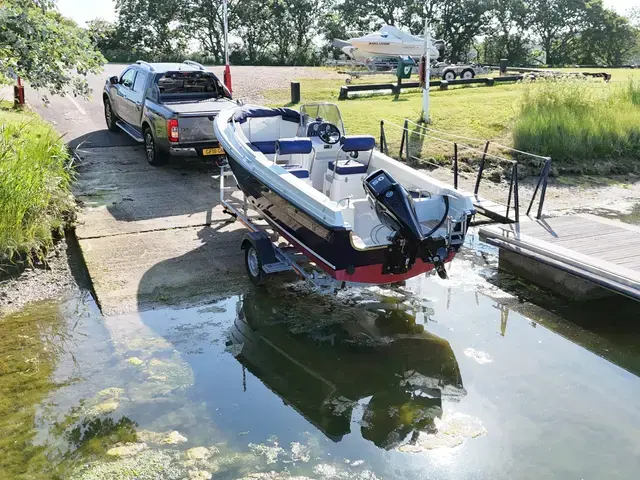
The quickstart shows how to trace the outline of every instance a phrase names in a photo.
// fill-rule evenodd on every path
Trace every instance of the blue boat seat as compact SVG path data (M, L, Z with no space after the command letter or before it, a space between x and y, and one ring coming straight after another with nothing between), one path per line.
M308 179L310 175L309 170L305 169L300 165L283 165L282 167L289 173L290 173L298 178L303 179Z
M335 167L335 173L341 175L346 175L363 174L367 173L367 166L353 160L339 160L336 167L336 162L334 161L329 162L328 167L329 171L333 172Z
M248 143L252 150L261 152L264 154L276 154L276 141L257 141L255 142Z
M296 137L292 138L280 139L276 141L275 149L278 155L297 154L308 154L312 152L313 148L311 139L307 137Z
M349 136L345 136L341 137L340 141L341 149L346 152L356 152L367 151L372 150L375 146L375 138L370 135L353 135Z

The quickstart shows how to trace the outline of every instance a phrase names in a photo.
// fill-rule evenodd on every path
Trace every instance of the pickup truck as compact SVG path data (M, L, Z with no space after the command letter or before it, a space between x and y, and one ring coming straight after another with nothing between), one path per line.
M140 143L144 143L147 161L152 165L159 165L165 162L170 155L193 155L217 157L225 154L216 138L213 127L213 120L220 110L237 106L228 90L213 73L205 71L202 65L188 60L182 63L150 63L139 61L127 67L120 76L112 76L106 81L103 94L105 120L109 130L114 132L122 130Z

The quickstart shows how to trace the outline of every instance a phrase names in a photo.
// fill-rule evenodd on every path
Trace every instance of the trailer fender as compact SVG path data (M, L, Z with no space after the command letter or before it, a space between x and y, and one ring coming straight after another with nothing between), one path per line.
M253 246L259 254L262 265L267 265L273 263L278 263L273 246L273 245L269 237L264 232L249 232L244 235L241 245L241 250L246 250L249 246Z

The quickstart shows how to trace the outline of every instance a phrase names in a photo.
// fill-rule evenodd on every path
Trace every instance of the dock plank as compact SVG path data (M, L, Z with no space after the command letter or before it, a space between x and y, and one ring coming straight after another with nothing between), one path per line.
M529 251L563 265L567 265L567 270L583 272L585 277L594 275L607 281L613 286L620 285L627 295L631 292L637 292L636 298L640 299L640 227L589 215L570 215L537 220L526 218L519 224L494 226L486 227L480 230L481 236L503 242L521 252Z

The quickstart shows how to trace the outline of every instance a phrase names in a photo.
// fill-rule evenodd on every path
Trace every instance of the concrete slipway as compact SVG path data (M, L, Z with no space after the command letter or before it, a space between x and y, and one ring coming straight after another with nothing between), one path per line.
M219 204L218 182L213 178L217 169L198 160L180 161L158 169L147 165L142 147L116 146L117 147L78 148L79 176L73 191L81 205L76 232L98 301L106 314L123 313L154 304L179 303L197 295L200 300L224 295L238 290L238 283L246 282L242 252L239 247L244 230L240 224L229 223Z

